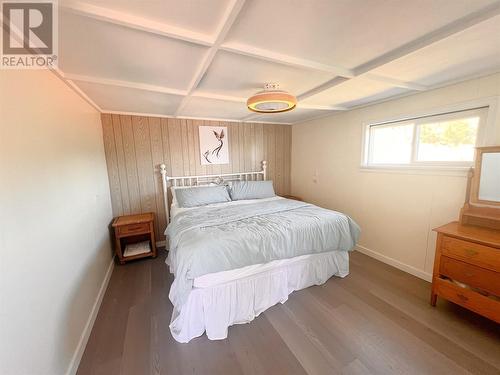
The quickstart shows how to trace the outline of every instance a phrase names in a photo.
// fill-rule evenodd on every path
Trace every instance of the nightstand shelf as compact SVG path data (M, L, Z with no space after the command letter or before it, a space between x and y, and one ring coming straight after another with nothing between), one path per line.
M115 238L115 252L119 260L120 264L124 264L128 261L134 260L146 257L156 257L157 253L155 244L154 227L154 213L146 213L144 214L121 216L114 219L112 226L114 228ZM127 245L141 243L140 242L149 241L149 251L129 256L124 256L124 251Z

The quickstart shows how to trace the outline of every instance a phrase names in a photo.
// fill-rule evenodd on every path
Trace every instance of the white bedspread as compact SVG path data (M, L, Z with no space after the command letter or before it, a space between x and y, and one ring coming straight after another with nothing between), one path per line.
M307 203L284 199L266 202L262 201L244 205L221 207L202 207L178 214L167 228L170 248L169 255L170 265L175 277L169 296L176 309L184 305L193 286L194 279L207 274L237 269L252 265L263 264L273 261L293 258L299 256L331 251L350 251L356 243L359 233L359 228L353 220L344 214L315 206Z
M266 199L228 202L206 206L200 210L196 208L179 208L172 205L171 214L176 225L170 227L175 238L170 238L172 247L169 253L170 268L176 277L170 293L174 307L170 327L173 337L180 342L187 342L205 332L211 340L227 338L228 326L249 322L268 308L278 303L284 303L293 291L324 283L332 276L345 277L349 271L349 261L348 252L357 240L359 229L351 219L342 214L305 204L294 203L279 197ZM179 257L192 253L196 248L198 253L189 263L190 267L197 262L207 268L205 272L179 272ZM177 298L176 287L186 276L191 277L191 283L185 291L185 299ZM225 248L233 266L224 265L221 248ZM254 261L234 262L238 255L248 257L253 253ZM257 201L262 208L256 213L264 216L255 217L255 213L243 214L253 210ZM280 200L292 209L283 211L271 208L281 204ZM178 221L187 219L197 225L180 226ZM281 253L281 256L264 257L263 254ZM235 210L235 206L241 206L242 210ZM182 241L180 233L185 233ZM212 217L203 213L212 213ZM200 223L196 224L198 215ZM230 208L225 212L224 207Z

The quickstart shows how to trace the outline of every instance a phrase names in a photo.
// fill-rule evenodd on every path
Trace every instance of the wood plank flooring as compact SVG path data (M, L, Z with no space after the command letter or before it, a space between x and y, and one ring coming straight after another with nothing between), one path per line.
M351 274L344 279L332 278L325 284L293 293L285 304L272 307L249 324L230 327L228 339L220 341L210 341L204 335L186 344L175 343L168 329L172 307L167 297L172 278L164 262L165 252L161 250L159 258L139 261L115 268L78 371L79 375L98 374L324 374L500 374L500 328L495 323L448 302L439 299L436 309L429 305L430 284L357 252L351 253L350 268Z

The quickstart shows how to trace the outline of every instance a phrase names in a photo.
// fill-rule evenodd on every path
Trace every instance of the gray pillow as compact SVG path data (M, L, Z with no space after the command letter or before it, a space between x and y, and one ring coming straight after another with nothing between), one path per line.
M217 203L227 202L231 201L228 191L226 186L208 186L206 187L197 187L181 189L176 189L175 191L176 197L179 207L193 207Z
M233 182L230 191L232 201L233 200L258 199L275 197L272 181L270 180L265 181L237 181Z

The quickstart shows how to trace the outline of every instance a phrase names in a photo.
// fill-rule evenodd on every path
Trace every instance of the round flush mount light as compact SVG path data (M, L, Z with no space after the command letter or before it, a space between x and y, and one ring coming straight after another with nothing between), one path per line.
M295 96L285 91L279 89L279 84L273 83L268 83L264 86L264 90L257 93L247 100L247 106L249 110L260 113L278 113L293 110L297 104L297 100Z

